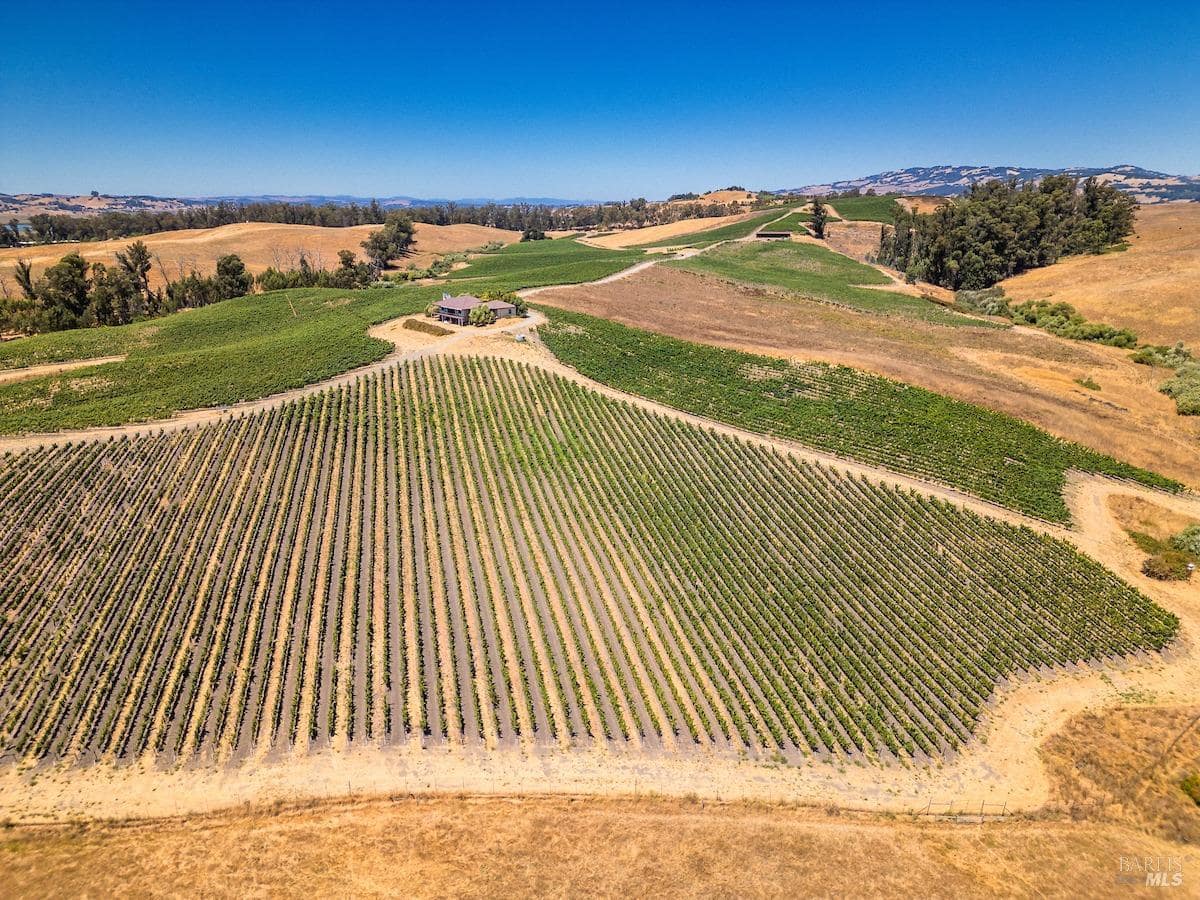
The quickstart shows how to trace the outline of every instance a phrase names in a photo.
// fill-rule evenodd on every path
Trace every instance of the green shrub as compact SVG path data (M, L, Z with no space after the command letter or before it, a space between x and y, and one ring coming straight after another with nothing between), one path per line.
M1161 345L1147 345L1137 350L1131 357L1134 363L1176 369L1192 361L1193 357L1191 351L1181 342L1177 342L1172 348Z
M1175 400L1177 412L1181 415L1200 415L1200 363L1194 362L1189 362L1178 368L1174 376L1160 386L1160 391Z
M981 290L962 290L955 292L955 304L969 311L987 315L1012 318L1012 313L1009 307L1009 302L1002 288L996 286Z
M1174 549L1192 555L1200 560L1200 524L1193 524L1171 538L1170 543Z
M1079 378L1075 379L1075 382L1085 388L1092 391L1097 391L1101 390L1101 385L1088 375L1087 377Z
M1181 781L1180 786L1184 793L1198 805L1200 805L1200 773L1194 773Z
M452 331L436 324L418 319L406 319L403 324L403 328L435 336L444 336L450 334Z
M1116 347L1133 348L1137 346L1137 335L1128 329L1120 329L1110 325L1088 321L1069 304L1062 302L1055 303L1048 300L1031 300L1011 308L1013 320L1019 324L1031 325L1068 339L1096 342Z
M1142 565L1142 572L1148 576L1160 580L1185 580L1190 578L1191 572L1188 567L1194 561L1189 555L1175 550L1167 550L1147 558Z

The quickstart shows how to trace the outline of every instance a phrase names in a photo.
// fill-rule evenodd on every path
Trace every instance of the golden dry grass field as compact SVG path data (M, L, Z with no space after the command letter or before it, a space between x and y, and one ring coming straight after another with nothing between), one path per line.
M194 268L203 274L212 273L217 257L232 253L238 254L251 272L256 274L270 267L286 269L296 267L302 251L315 266L331 268L337 265L337 252L342 249L352 250L362 258L361 242L379 226L367 225L344 228L264 223L239 223L211 229L197 229L158 233L141 237L156 258L151 282L162 284L164 269L168 278L175 279ZM401 268L411 263L419 267L426 266L441 254L478 247L493 241L509 244L519 240L520 233L470 224L444 226L417 223L414 254L392 264ZM117 253L139 237L107 241L0 249L0 277L7 278L12 289L12 275L17 259L30 259L38 275L68 252L77 251L87 260L112 264Z
M621 231L588 239L588 244L609 249L621 249L651 243L669 238L688 235L720 227L742 221L748 217L744 214L739 215L705 218L691 218L665 224Z
M1135 330L1142 342L1171 345L1180 340L1193 347L1200 345L1200 202L1175 202L1140 207L1137 215L1136 232L1127 251L1071 258L1045 268L1032 270L1000 283L1014 300L1045 299L1068 302L1089 319Z
M1139 897L1146 886L1122 883L1122 860L1151 857L1182 870L1183 896L1193 896L1200 865L1195 846L1200 810L1177 786L1182 774L1200 768L1200 736L1189 726L1200 709L1132 708L1079 716L1041 750L1054 781L1053 804L1038 814L981 822L974 817L879 816L805 807L656 798L397 796L269 808L249 808L210 815L124 822L8 827L0 840L0 880L14 896L153 895L256 896L342 895L469 896L885 896L974 897L978 896Z

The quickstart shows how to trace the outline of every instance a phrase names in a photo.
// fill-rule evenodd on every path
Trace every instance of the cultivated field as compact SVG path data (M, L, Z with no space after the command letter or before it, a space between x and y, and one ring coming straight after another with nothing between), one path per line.
M1200 202L1175 202L1143 207L1137 213L1136 233L1129 241L1129 250L1066 259L1050 267L1032 270L1000 283L1007 293L1018 300L1045 299L1068 302L1088 319L1132 329L1143 342L1172 345L1180 340L1196 349L1200 342Z
M870 315L846 306L800 300L774 288L749 286L660 265L616 283L539 292L536 302L581 312L678 338L799 362L821 361L865 370L1029 421L1055 435L1200 487L1200 464L1196 453L1200 422L1176 414L1173 402L1158 391L1162 371L1131 363L1127 351L1065 339L1029 329L950 328L896 316ZM1102 389L1090 391L1079 382L1091 378ZM976 438L966 435L951 443L976 444Z
M699 220L706 222L708 227L700 230L681 235L672 235L652 240L639 241L635 246L646 248L681 247L704 248L723 241L738 240L747 237L775 220L782 218L789 213L789 208L779 207L757 213L747 218L741 218L729 224L715 227L707 220Z
M646 749L700 747L795 759L812 754L883 760L938 757L968 741L998 683L1023 671L1162 648L1176 632L1177 619L1061 541L636 410L544 372L506 361L438 357L358 379L344 387L212 426L116 441L59 446L11 457L0 470L4 485L0 719L8 759L229 762L276 752L375 743L589 746L610 741Z
M842 305L861 311L878 314L892 314L948 326L999 327L989 320L957 313L922 298L892 290L893 281L881 271L820 246L817 242L730 243L684 259L671 260L664 264L693 272L713 275L737 282L773 287L798 297Z
M335 268L338 250L349 249L363 258L361 242L380 226L368 225L345 228L263 223L240 223L213 228L176 231L115 240L0 249L0 276L8 279L10 290L15 290L12 275L17 258L31 260L36 275L68 253L76 250L88 261L114 264L116 251L124 250L132 241L142 239L157 259L151 273L152 286L161 286L165 277L176 280L194 269L205 275L213 273L218 256L234 253L240 256L250 272L257 274L270 267L288 269L297 267L302 251L315 267ZM496 241L507 244L519 241L520 233L468 224L442 226L419 223L415 226L416 244L412 255L393 264L401 268L411 263L421 268L430 264L438 255L478 247Z

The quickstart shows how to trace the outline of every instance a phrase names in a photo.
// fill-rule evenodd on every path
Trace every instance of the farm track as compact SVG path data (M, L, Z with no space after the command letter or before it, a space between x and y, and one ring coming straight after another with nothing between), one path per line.
M422 357L262 412L165 434L33 451L8 459L0 479L35 490L38 476L72 499L84 495L95 471L125 477L84 504L52 503L20 520L36 533L80 529L58 555L6 549L25 562L6 593L0 647L9 663L0 710L5 755L30 762L229 766L279 750L299 754L394 744L485 748L554 746L653 755L709 745L728 753L889 761L940 757L970 742L997 685L1025 671L1160 648L1174 631L1173 619L1061 541L611 399L533 366L492 357ZM113 578L93 567L89 533L110 534L112 519L127 522L129 555ZM146 503L148 484L163 484L168 498ZM408 689L388 684L400 672Z

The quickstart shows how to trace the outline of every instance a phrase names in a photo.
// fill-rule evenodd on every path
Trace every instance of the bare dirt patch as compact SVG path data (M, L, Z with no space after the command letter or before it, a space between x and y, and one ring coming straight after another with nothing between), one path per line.
M859 367L1026 419L1055 434L1200 486L1200 422L1176 415L1172 402L1158 392L1158 372L1130 362L1126 351L1063 340L1032 329L1006 330L940 327L909 320L866 315L827 304L812 303L657 265L612 284L550 289L539 292L536 300L683 338L796 360L817 360ZM1100 392L1085 390L1074 379L1092 377L1102 386Z
M123 361L126 357L119 355L78 361L0 370L0 383L15 382L87 367L96 366Z
M1176 202L1143 207L1138 212L1135 235L1129 242L1129 250L1094 256L1073 257L1046 268L1029 271L1000 283L1007 293L1016 300L1045 299L1068 302L1087 318L1133 329L1143 342L1171 345L1180 340L1194 347L1200 346L1200 203Z
M37 275L68 253L75 251L90 262L114 263L116 253L135 240L143 240L157 259L151 273L152 284L160 286L165 276L176 280L193 268L205 275L214 271L217 257L236 252L255 275L270 267L282 269L297 267L302 251L314 266L331 268L337 265L337 251L347 248L362 257L361 242L379 226L369 225L343 228L262 223L238 223L217 228L176 231L110 241L44 245L0 250L0 275L11 282L17 258L30 260ZM393 265L425 267L442 254L470 249L495 241L509 244L519 240L519 233L469 224L442 226L417 223L415 253Z
M880 224L875 222L841 222L827 222L825 243L833 250L860 261L865 261L869 258L873 258L879 247Z
M947 198L931 196L896 197L896 202L907 210L921 214L931 213L948 202Z

